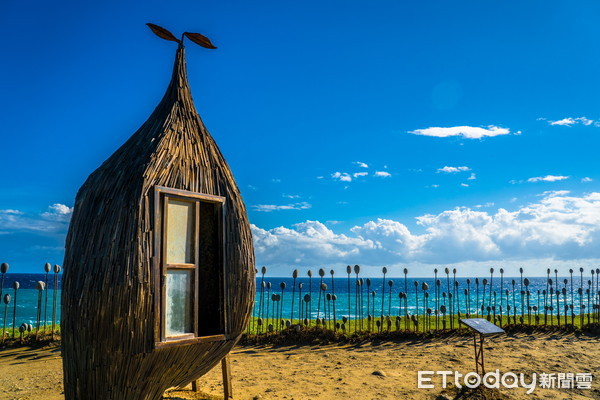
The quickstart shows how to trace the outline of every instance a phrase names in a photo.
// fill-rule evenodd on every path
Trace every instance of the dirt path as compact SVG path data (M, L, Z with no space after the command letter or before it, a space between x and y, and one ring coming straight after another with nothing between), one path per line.
M234 399L434 399L440 394L453 399L457 391L451 388L442 391L440 377L433 378L434 389L417 389L417 370L456 370L466 374L474 368L472 340L463 336L429 341L355 345L342 345L287 347L256 346L235 348L231 355ZM598 337L567 335L534 335L519 334L500 337L488 341L486 348L486 365L488 372L498 368L502 372L526 373L528 383L532 373L593 373L592 390L576 389L535 389L532 396L525 395L525 389L502 389L499 393L500 398L585 399L600 399L600 341ZM42 349L6 349L0 351L0 399L27 399L62 400L62 368L59 349L50 347ZM211 396L222 397L221 370L216 368L201 379L200 390ZM208 396L197 396L188 389L169 392L164 398L170 400L204 398Z

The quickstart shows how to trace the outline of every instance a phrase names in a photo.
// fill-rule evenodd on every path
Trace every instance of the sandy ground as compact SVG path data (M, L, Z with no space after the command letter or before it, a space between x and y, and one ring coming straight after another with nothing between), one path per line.
M442 339L374 344L283 347L257 346L235 348L231 355L233 393L235 399L432 399L456 398L457 389L450 387L443 391L441 378L433 378L434 389L417 389L417 370L456 370L464 374L474 369L472 339L465 337L452 337ZM502 389L498 394L503 398L582 399L600 399L600 341L598 337L543 334L512 334L488 340L486 346L486 367L488 371L498 369L502 372L526 373L528 382L531 373L593 373L592 390L574 389L536 389L530 397L522 389ZM27 399L62 400L62 368L59 348L48 347L41 349L24 348L0 350L0 399ZM168 400L222 398L221 370L219 366L200 379L200 388L204 394L198 396L189 389L168 392L164 398Z

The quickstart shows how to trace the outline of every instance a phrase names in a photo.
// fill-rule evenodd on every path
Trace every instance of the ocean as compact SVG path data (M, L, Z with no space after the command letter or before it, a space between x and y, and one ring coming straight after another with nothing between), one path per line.
M276 304L283 319L292 319L292 294L293 296L293 317L315 319L318 313L323 319L325 306L332 315L334 302L338 319L344 316L351 318L386 315L405 315L405 306L409 314L423 314L425 308L438 309L445 303L448 314L451 310L449 296L443 297L449 287L455 301L454 312L466 313L467 309L474 316L483 304L487 315L487 306L495 307L497 316L502 305L503 315L507 315L507 305L511 306L511 316L517 309L517 317L523 312L527 316L528 307L537 307L543 313L544 305L553 306L556 315L556 309L560 307L560 314L564 316L565 306L572 307L576 316L584 305L584 313L599 303L599 283L596 277L574 275L572 282L570 277L551 277L554 285L558 280L560 292L557 303L556 294L544 296L543 291L551 289L546 277L528 278L529 285L522 284L521 277L504 277L501 282L500 276L486 277L488 283L484 286L482 277L477 284L474 277L467 283L467 278L456 278L457 287L451 275L448 281L445 275L437 277L440 282L437 293L434 278L385 278L363 279L362 286L357 286L356 276L352 273L349 281L347 277L332 279L328 273L321 282L327 286L320 292L321 280L319 276L297 278L295 287L293 278L264 277L265 287L261 290L262 277L258 276L254 313L256 317L265 317L268 309L272 318L274 307L273 294L279 295L282 300ZM7 328L12 327L15 294L13 283L17 280L21 286L18 290L15 323L17 327L25 322L35 325L37 320L39 293L36 287L38 281L46 282L46 274L26 274L6 273L2 293L11 295L11 301L7 308ZM56 322L60 322L60 285L62 274L57 274L58 290L54 291L54 272L48 275L48 287L41 294L41 324L52 324L53 298L57 297ZM3 302L0 306L0 329L3 325L5 306ZM429 286L427 300L424 295L423 282ZM400 292L407 292L406 304L400 297ZM336 296L336 300L327 300L327 294ZM311 297L308 303L303 300L307 294ZM588 300L587 289L591 289ZM464 295L467 288L469 295ZM577 293L582 286L581 294ZM271 290L267 287L270 282Z

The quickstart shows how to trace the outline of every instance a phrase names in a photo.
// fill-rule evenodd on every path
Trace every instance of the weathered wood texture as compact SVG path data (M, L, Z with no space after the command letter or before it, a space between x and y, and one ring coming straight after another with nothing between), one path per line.
M66 244L62 298L62 345L66 400L103 399L159 399L168 387L184 385L202 376L226 356L244 330L252 310L255 287L254 255L251 234L244 204L229 167L195 109L187 79L184 47L179 44L172 79L161 102L140 129L90 176L78 192ZM160 295L159 278L155 273L153 189L156 185L225 197L224 238L226 317L226 340L156 348L155 343L155 323L159 317L154 310L154 296Z

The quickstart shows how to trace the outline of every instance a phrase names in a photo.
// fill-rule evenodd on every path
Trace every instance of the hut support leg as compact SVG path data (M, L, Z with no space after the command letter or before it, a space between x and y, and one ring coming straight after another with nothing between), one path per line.
M222 359L221 363L222 369L223 382L224 390L224 399L227 400L233 398L231 382L231 373L229 361L229 355ZM199 390L199 380L194 380L196 381L192 381L192 391L197 393Z
M224 391L224 399L227 400L233 398L231 382L231 373L229 359L229 355L228 355L221 360L222 368L223 381Z

